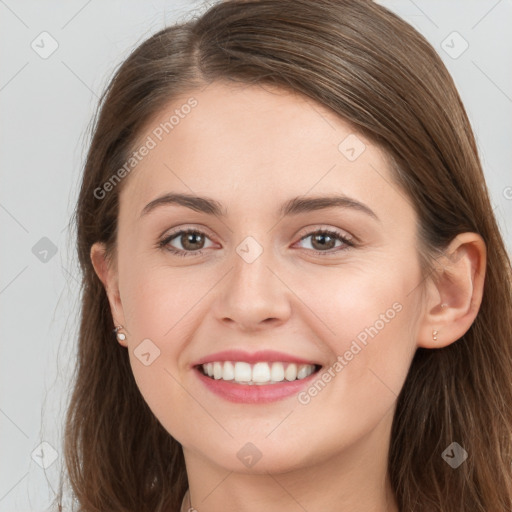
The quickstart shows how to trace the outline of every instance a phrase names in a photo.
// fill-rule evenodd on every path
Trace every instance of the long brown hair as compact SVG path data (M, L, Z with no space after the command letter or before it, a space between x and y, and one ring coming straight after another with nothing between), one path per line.
M127 350L115 342L114 325L105 291L89 260L92 243L103 241L112 257L115 251L119 195L129 176L101 198L94 192L125 164L146 124L173 99L218 79L253 84L272 84L303 94L328 107L385 150L393 163L394 180L416 209L420 222L420 252L425 280L431 277L437 256L457 234L468 231L479 233L487 245L487 263L483 299L477 318L463 337L443 349L417 349L398 401L392 429L388 468L400 511L497 512L512 510L512 326L511 265L491 206L471 126L451 76L430 44L411 26L380 5L367 0L230 0L218 3L199 16L156 33L136 49L118 69L102 97L95 122L76 209L77 247L82 274L81 313L75 381L67 412L64 439L65 463L74 498L81 511L161 512L178 510L188 484L181 445L162 427L145 402L132 375ZM459 468L453 470L440 455L455 440L470 454ZM62 498L62 478L58 501Z

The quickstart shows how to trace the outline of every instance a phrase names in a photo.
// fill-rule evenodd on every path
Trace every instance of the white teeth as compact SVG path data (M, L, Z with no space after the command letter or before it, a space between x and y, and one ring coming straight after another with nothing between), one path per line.
M272 364L271 371L271 380L276 382L280 382L284 380L284 366L281 362L277 362Z
M217 380L222 378L223 374L223 367L222 363L218 362L214 362L213 365L213 378Z
M234 381L241 384L247 384L251 385L256 384L273 384L285 381L291 381L304 379L310 375L315 371L315 365L309 364L304 364L298 365L294 363L272 362L273 363L262 362L258 362L253 365L246 362L236 362L227 361L223 362L210 362L202 365L203 373L217 380Z
M234 369L234 380L238 382L247 382L251 381L251 364L244 362L236 362Z
M297 376L297 368L296 364L293 363L289 365L288 366L285 372L285 378L286 380L291 381L296 380Z
M232 363L228 361L224 362L222 379L225 380L234 380L235 376L234 367L233 363Z
M311 374L311 372L309 366L310 365L302 365L298 368L297 373L297 379L301 379L305 378Z
M254 365L252 372L252 378L253 382L264 383L270 381L270 368L268 364L264 362L259 362Z

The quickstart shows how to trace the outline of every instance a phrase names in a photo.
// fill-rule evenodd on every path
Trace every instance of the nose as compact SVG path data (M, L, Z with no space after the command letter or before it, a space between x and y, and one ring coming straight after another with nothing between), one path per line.
M220 284L213 308L214 316L221 322L232 328L247 332L261 330L272 326L275 327L283 324L289 319L291 312L290 290L280 277L276 267L275 260L271 256L269 251L264 251L255 261L249 262L234 253L233 266Z

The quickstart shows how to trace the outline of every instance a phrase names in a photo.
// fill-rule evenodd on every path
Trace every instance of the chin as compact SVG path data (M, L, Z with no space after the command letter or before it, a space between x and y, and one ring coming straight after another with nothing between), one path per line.
M264 475L268 473L276 474L289 472L312 466L315 456L297 450L297 444L286 446L280 441L270 442L267 438L266 442L234 442L223 451L218 445L216 452L202 451L202 457L206 459L212 464L220 466L227 471L245 474Z

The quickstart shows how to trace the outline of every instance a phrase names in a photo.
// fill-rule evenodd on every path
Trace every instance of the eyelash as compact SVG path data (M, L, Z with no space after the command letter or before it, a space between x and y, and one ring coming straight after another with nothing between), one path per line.
M171 241L183 234L199 234L207 236L204 232L196 229L186 229L175 232L158 242L158 247L166 250L177 256L183 257L203 255L204 250L188 251L180 250L168 245ZM350 239L344 236L340 233L336 231L327 229L321 229L309 232L300 238L301 241L315 234L327 235L339 240L344 243L347 247L343 249L337 248L336 250L332 249L327 251L307 250L313 252L313 254L322 256L331 255L355 247L355 243Z

